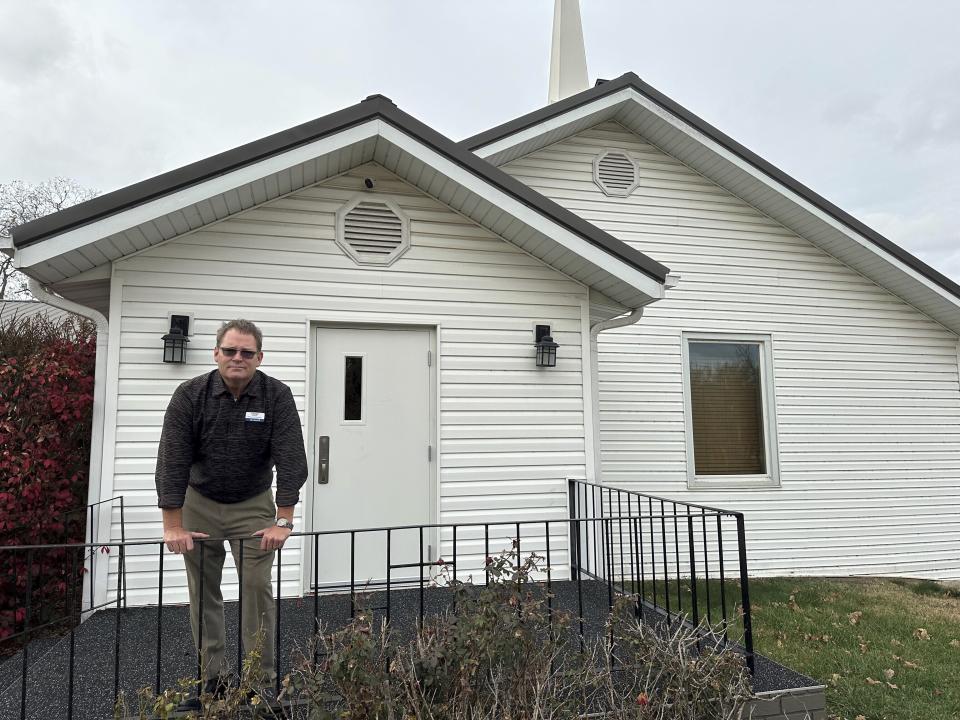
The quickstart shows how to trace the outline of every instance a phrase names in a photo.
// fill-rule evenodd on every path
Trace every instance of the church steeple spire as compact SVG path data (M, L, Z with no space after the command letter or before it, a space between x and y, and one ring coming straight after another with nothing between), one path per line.
M580 13L579 0L555 0L548 101L552 103L587 89L588 79L585 50Z

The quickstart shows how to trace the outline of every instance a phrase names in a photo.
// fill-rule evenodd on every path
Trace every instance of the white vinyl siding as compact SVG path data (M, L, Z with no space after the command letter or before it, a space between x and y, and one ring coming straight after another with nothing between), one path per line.
M289 384L307 428L309 382L307 324L312 321L439 325L438 352L440 522L508 521L566 517L566 477L585 475L585 423L581 351L588 290L372 163L115 263L114 292L120 292L119 371L113 492L126 497L126 538L158 538L162 533L153 475L163 413L177 383L214 368L212 354L215 332L223 320L240 316L256 322L265 334L263 371ZM360 193L364 176L377 178L376 196L394 202L409 220L410 249L389 267L362 267L346 256L335 240L336 212ZM130 549L127 559L130 604L156 602L156 546ZM169 312L191 312L194 316L187 365L173 366L161 363L161 342ZM534 367L534 322L548 322L561 346L557 367L546 370ZM164 602L186 601L185 579L180 559L167 555ZM284 553L284 595L300 594L299 541ZM564 565L565 528L558 522L551 544L559 568ZM236 597L235 575L229 557L224 580L225 598ZM482 541L471 557L459 556L460 567L483 566ZM302 502L297 507L297 528L304 528ZM313 443L307 438L312 484ZM543 551L542 539L524 549ZM117 581L112 571L108 586L112 595Z
M616 123L605 123L514 161L502 169L681 275L679 286L647 309L639 324L601 333L598 351L600 446L603 481L626 488L745 512L751 571L764 574L894 574L943 578L960 578L960 398L957 367L957 336L896 297ZM770 335L772 341L781 487L743 490L688 490L682 375L682 333L686 332ZM607 197L594 181L593 164L598 155L615 147L630 152L639 167L639 184L627 198Z

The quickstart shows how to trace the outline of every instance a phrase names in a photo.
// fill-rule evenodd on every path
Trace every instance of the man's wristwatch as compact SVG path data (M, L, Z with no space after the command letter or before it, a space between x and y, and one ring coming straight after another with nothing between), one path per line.
M278 518L275 523L275 526L288 529L292 531L294 529L294 525L292 521L285 518Z

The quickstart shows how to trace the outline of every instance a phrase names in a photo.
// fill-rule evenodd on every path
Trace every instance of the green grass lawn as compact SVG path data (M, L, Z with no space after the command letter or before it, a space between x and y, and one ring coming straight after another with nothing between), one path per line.
M960 720L960 591L946 591L936 583L885 579L819 579L778 578L750 580L755 650L827 685L828 712L831 718L878 720Z

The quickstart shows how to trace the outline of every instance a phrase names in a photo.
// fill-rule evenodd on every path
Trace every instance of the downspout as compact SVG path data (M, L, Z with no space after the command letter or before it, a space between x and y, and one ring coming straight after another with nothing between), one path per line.
M645 307L641 307L632 310L629 314L601 321L591 326L589 347L593 389L591 400L592 406L594 482L598 484L604 484L601 469L599 397L598 342L598 334L605 330L634 324L642 318Z
M632 310L629 314L601 321L591 326L590 335L591 371L594 375L592 384L594 389L592 394L594 435L594 476L598 484L603 484L601 468L599 397L598 346L598 336L600 332L637 323L642 318L646 305ZM679 285L680 276L672 273L667 275L663 288L664 292ZM649 304L655 301L651 300Z
M79 304L50 292L38 281L32 278L29 281L29 288L35 298L52 306L91 319L96 325L96 347L95 378L88 480L88 506L100 502L102 461L104 436L105 404L109 328L107 318L97 310ZM92 572L84 573L84 605L89 597L88 583L91 579ZM92 532L88 542L94 543L99 535L99 527L87 528Z
M630 314L609 319L597 323L591 327L591 341L595 342L600 332L610 329L624 326L634 324L641 319L646 307L641 307L633 310Z

